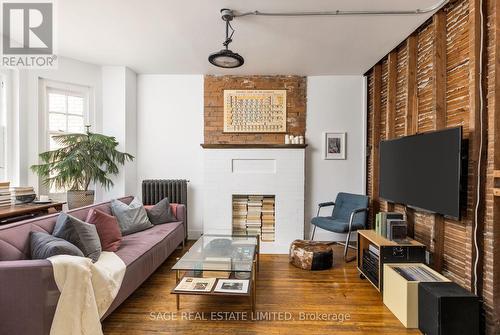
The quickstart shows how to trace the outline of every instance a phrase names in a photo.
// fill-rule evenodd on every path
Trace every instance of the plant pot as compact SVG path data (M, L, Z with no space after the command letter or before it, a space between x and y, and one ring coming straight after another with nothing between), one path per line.
M68 209L73 209L91 205L94 203L94 190L89 190L85 191L67 191L67 201Z

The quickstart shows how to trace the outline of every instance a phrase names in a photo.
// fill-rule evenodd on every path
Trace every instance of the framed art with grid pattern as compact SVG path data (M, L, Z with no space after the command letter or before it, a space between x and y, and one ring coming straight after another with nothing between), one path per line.
M224 90L224 133L286 133L286 90Z

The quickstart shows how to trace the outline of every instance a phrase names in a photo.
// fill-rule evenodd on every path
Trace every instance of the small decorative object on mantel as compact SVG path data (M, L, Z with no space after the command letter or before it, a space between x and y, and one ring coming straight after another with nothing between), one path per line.
M224 133L286 133L286 90L224 90Z
M329 160L342 160L346 159L346 132L326 132L324 135L324 159Z
M305 139L303 135L295 136L286 134L285 137L285 144L305 144Z

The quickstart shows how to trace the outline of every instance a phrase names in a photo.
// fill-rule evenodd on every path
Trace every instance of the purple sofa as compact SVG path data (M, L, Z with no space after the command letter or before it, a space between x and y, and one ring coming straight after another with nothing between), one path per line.
M52 266L49 260L30 260L30 252L29 235L30 231L52 232L58 214L46 216L19 222L0 227L0 334L49 334L52 321L60 293L54 280ZM124 236L120 247L116 254L126 263L126 272L120 289L115 299L103 319L111 313L150 276L185 239L184 219L186 214L184 205L172 205L178 221L155 226L147 230ZM106 202L69 211L70 214L81 219L85 219L90 209L97 208L111 214L109 202ZM126 197L119 199L128 204L134 198Z

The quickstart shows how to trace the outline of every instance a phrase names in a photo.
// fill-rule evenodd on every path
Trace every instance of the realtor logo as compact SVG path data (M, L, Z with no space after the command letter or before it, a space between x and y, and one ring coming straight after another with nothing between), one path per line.
M52 1L32 2L32 3L9 1L3 1L2 6L2 18L3 38L2 49L3 53L2 62L2 66L10 67L53 68L56 57L54 54L54 5Z

